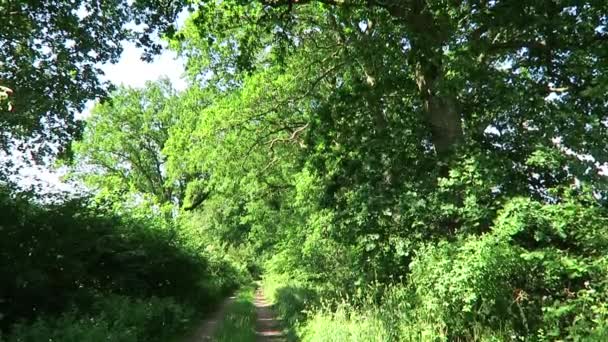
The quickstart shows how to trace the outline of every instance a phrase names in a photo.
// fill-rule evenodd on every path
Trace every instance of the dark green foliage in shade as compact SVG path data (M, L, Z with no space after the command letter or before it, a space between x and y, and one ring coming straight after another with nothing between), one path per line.
M0 225L3 237L0 243L0 275L3 281L0 287L0 314L2 331L16 331L15 336L28 335L27 331L59 336L59 340L71 340L66 336L73 333L93 341L96 330L102 336L117 329L126 335L131 328L137 336L152 336L159 341L182 330L195 313L208 308L242 281L242 276L226 259L211 256L205 251L187 246L182 237L177 237L173 228L165 220L113 214L105 204L95 204L87 199L74 199L47 205L36 204L19 194L10 195L3 190L0 200ZM122 310L133 310L133 316L112 314ZM22 322L20 327L9 328L14 322ZM32 327L28 322L38 319ZM93 317L89 322L83 317ZM26 341L37 340L33 336ZM174 321L162 323L165 319ZM139 337L134 340L148 340Z
M49 340L76 342L95 342L105 340L124 342L149 341L166 341L180 335L198 319L192 307L178 302L170 298L155 298L135 299L122 296L112 295L99 298L92 307L81 311L73 310L59 316L45 316L36 320L33 324L19 324L13 327L13 331L6 340L10 342L33 342Z

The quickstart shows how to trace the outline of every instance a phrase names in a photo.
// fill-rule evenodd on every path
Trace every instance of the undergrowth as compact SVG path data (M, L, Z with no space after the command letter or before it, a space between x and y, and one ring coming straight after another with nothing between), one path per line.
M119 215L82 198L45 205L21 197L11 198L0 190L0 229L6 238L0 240L0 338L9 342L32 342L47 341L70 342L125 341L166 341L183 333L218 301L248 278L235 260L221 254L221 250L213 251L195 246L208 246L201 234L177 235L174 231L181 228L174 222L164 222L156 218Z
M149 341L167 341L174 337L183 333L193 322L196 315L193 307L179 303L172 299L166 298L157 298L135 299L123 296L110 296L99 299L89 311L73 309L59 316L53 316L47 315L40 317L31 323L19 323L14 326L10 335L6 336L5 342L31 342L50 341L73 342L94 342L105 341L126 342Z

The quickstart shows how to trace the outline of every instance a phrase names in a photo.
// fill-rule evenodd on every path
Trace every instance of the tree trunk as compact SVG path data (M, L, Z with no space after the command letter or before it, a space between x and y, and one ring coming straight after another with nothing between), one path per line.
M416 81L421 97L426 121L430 127L431 139L437 154L442 159L448 157L460 141L463 135L461 117L455 96L441 86L444 81L443 58L443 48L448 38L447 29L442 26L443 18L436 18L424 10L423 2L421 1L412 7L410 13L406 18L406 24L411 34L410 40L411 46L411 60L415 73Z
M440 82L442 78L442 74L434 75L430 75L424 72L423 66L417 65L417 83L422 98L426 120L430 129L432 142L435 148L437 154L441 157L448 155L456 146L460 141L463 136L461 118L456 101L451 94L437 94L436 84Z

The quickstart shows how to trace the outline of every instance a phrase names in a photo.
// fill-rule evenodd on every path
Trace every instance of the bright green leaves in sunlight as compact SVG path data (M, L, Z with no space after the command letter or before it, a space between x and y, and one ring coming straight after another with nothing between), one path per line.
M146 88L141 90L126 88L121 88L115 92L111 100L95 107L87 121L87 125L82 141L75 143L77 169L74 175L82 177L86 184L115 199L124 199L126 195L136 196L162 206L167 204L180 203L183 199L184 184L168 179L166 167L166 157L162 152L169 137L169 130L179 121L181 113L176 91L172 87L168 80L162 80L155 83L148 83Z
M13 105L10 99L10 97L13 93L12 89L8 88L9 87L0 86L0 105L3 107L0 107L3 111L7 111L11 112L13 108Z

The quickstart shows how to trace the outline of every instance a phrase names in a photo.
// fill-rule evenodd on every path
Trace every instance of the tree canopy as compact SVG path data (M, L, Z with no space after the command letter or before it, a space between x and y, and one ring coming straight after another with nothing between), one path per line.
M166 179L165 160L162 152L169 135L169 128L179 120L176 95L167 79L158 83L150 84L143 90L122 88L112 97L112 101L97 106L87 121L88 125L85 131L83 140L75 144L77 159L76 163L82 166L86 184L105 192L123 196L130 193L140 195L150 195L157 204L166 204L181 200L179 190Z
M172 43L186 58L192 83L218 89L220 99L195 115L196 120L169 138L167 150L170 168L179 161L207 175L205 192L211 193L202 208L218 230L233 230L260 255L267 255L269 268L332 291L356 293L366 284L407 279L413 311L432 315L427 319L447 329L447 339L465 338L476 321L490 327L494 318L523 335L575 336L590 317L559 311L591 295L592 283L603 284L603 272L591 271L605 262L587 238L604 241L601 225L606 216L606 143L606 92L607 10L605 3L453 1L406 1L239 1L202 2ZM579 323L564 323L576 316Z
M608 4L604 1L297 0L204 0L188 2L114 2L116 22L140 21L148 25L144 38L157 28L164 32L170 46L186 60L188 88L178 92L165 80L149 83L143 89L119 88L93 110L80 141L74 143L74 172L96 191L96 204L108 205L114 215L144 217L168 232L163 238L191 257L195 274L208 275L195 265L222 254L234 268L218 268L231 276L234 269L264 272L264 287L272 288L280 312L303 341L375 340L502 341L603 340L607 338L608 268L607 197L608 131ZM132 37L125 25L114 29L103 24L109 59L114 58L112 40ZM179 31L171 29L171 19L186 6L192 11ZM14 92L0 95L19 111L19 88L7 83ZM98 95L97 90L78 97L49 97L54 105ZM106 20L72 13L72 18Z
M122 43L127 40L136 41L138 45L147 47L149 59L152 53L159 51L160 46L153 38L155 33L173 33L173 24L180 9L177 3L165 6L152 1L142 0L133 1L119 0L102 1L94 0L62 1L12 1L2 0L0 4L0 20L3 24L0 34L0 45L4 47L0 53L0 86L5 87L11 91L10 106L4 105L0 106L1 147L5 150L18 147L14 145L15 139L32 139L40 154L52 154L54 148L62 153L74 136L78 138L82 130L82 122L75 121L74 115L83 110L86 101L105 97L111 84L100 81L101 64L117 62L122 52ZM143 24L136 30L133 24Z

